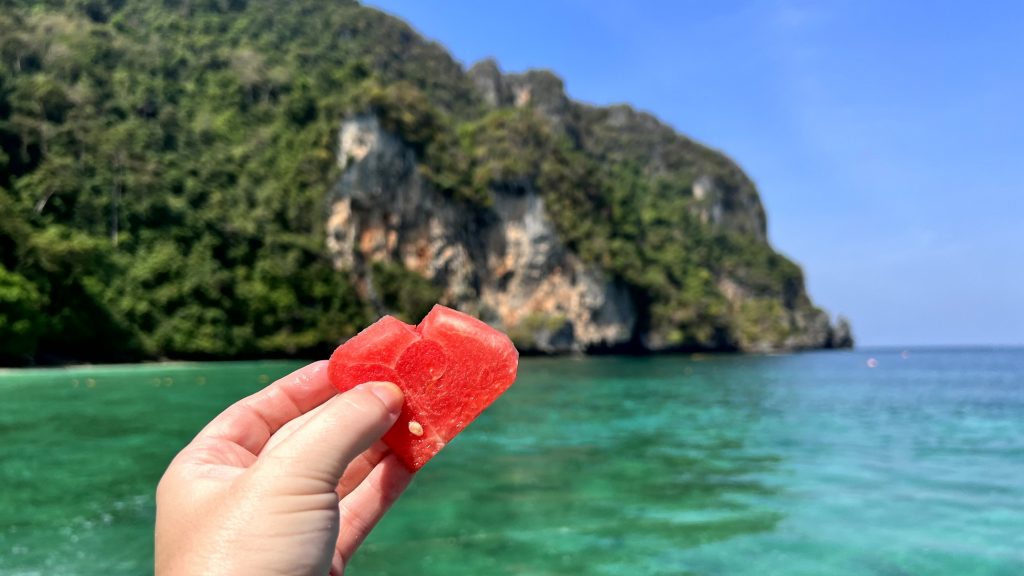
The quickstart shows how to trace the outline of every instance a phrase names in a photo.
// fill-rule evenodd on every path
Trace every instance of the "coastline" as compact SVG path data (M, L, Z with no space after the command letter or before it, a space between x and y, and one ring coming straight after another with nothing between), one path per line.
M1024 351L1024 343L1018 344L932 344L910 345L859 345L852 348L812 348L766 351L744 351L736 349L677 350L659 351L628 351L620 350L585 353L545 353L532 350L519 350L520 357L529 359L598 358L650 358L673 357L699 358L712 357L775 357L828 352L839 352L869 354L939 352L962 353L993 351ZM0 376L10 373L23 373L34 370L70 370L90 368L107 370L136 369L143 367L181 367L265 363L307 363L328 359L328 355L323 357L301 356L272 356L257 358L166 359L143 359L120 362L102 362L75 361L64 363L39 363L21 366L0 366Z

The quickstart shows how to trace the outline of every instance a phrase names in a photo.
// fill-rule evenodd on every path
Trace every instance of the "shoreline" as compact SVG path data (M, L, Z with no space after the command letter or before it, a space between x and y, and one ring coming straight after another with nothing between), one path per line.
M751 352L732 350L709 350L644 352L636 353L625 352L549 354L530 351L519 351L522 359L562 359L667 357L671 356L695 358L716 357L769 357L826 352L871 353L932 352L1013 351L1024 351L1024 344L964 344L960 345L917 345L895 346L891 345L859 346L852 348L825 348ZM70 370L90 368L109 370L132 369L149 366L158 367L175 366L179 367L238 364L265 363L307 363L328 359L296 356L284 357L207 359L166 359L119 362L96 362L43 363L20 366L0 366L0 375L35 370Z

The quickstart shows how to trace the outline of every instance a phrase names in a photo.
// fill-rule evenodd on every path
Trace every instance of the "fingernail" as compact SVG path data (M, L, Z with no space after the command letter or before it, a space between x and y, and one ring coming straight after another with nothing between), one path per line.
M403 394L399 387L392 383L386 382L374 382L369 384L371 392L380 399L390 412L397 413L400 411L403 400Z

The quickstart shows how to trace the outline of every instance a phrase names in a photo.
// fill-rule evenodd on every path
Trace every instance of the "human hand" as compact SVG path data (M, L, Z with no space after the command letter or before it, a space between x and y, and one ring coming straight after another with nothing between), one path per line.
M228 408L207 425L173 460L158 485L155 539L155 571L157 576L202 575L341 575L346 564L365 537L409 483L411 475L379 439L397 419L403 400L401 391L391 383L367 383L338 396L327 380L326 360L302 368Z

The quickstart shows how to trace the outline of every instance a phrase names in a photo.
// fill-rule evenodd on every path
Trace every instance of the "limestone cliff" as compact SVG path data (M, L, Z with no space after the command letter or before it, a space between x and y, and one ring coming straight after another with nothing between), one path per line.
M649 200L666 202L662 216L656 204L647 210L673 238L663 249L654 244L643 248L657 263L660 250L670 254L676 245L701 250L702 264L629 271L629 262L607 266L615 258L581 251L588 239L567 236L564 218L555 219L548 204L555 199L579 221L610 214L611 207L599 208L602 199L565 201L545 186L538 157L525 169L513 158L486 159L484 200L472 201L442 189L423 157L431 153L420 136L422 121L404 134L394 128L417 98L405 97L389 115L370 109L350 115L340 126L338 156L341 177L330 195L327 246L337 269L350 273L362 295L382 313L391 311L378 293L377 265L397 265L431 282L443 302L474 314L508 332L522 350L549 353L628 350L734 349L759 352L853 345L848 323L833 327L827 314L809 300L800 270L768 246L766 216L754 184L732 160L681 135L652 116L621 105L603 108L577 104L566 96L561 79L546 70L506 75L488 59L465 72L484 110L530 110L548 134L596 166L622 166L645 186L659 186L661 196L632 201L639 207ZM551 152L523 131L512 149L503 141L498 155L542 156ZM656 295L643 280L650 275L664 275ZM457 156L459 146L447 148L446 156ZM680 227L665 229L666 218ZM697 234L701 240L686 240L686 234ZM595 185L581 179L578 188ZM603 233L615 237L614 225Z
M442 302L469 312L510 332L522 349L553 353L609 347L630 341L637 315L625 285L609 279L600 269L584 265L560 240L544 210L543 200L534 189L521 192L496 191L491 207L482 208L449 199L423 182L412 150L394 135L383 131L374 116L361 116L346 120L340 128L339 164L344 172L330 199L327 245L339 269L353 271L364 294L373 301L373 262L395 262L427 278L443 288Z

